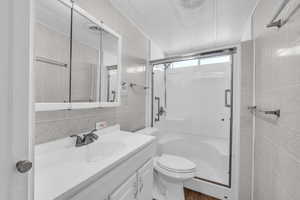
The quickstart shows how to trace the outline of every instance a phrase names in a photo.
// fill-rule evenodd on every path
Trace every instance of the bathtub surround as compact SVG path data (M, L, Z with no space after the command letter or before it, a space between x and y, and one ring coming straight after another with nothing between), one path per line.
M122 129L130 131L145 127L145 90L127 88L127 91L121 94L121 106L117 108L105 108L67 111L43 112L38 112L36 115L36 128L35 135L36 143L41 143L69 136L69 135L86 131L95 127L95 122L102 121L107 121L111 125L116 123L120 124ZM110 2L105 0L94 0L82 1L80 0L75 2L81 7L86 10L98 19L109 25L110 27L123 36L122 63L123 67L122 74L122 81L128 82L133 82L138 84L145 85L145 70L148 53L148 46L147 48L148 39L130 22L115 9L112 6Z
M286 25L279 29L275 28L271 28L267 29L266 26L271 20L282 1L278 0L261 0L257 7L253 17L253 29L255 45L255 53L256 89L255 101L258 106L265 109L281 109L281 117L278 119L262 115L257 113L255 124L255 143L254 166L254 193L253 200L280 200L284 199L295 200L300 200L300 192L299 188L300 182L300 125L299 121L300 117L300 69L299 65L300 61L299 51L300 25L300 12L296 12Z
M238 142L239 126L237 125L240 121L238 112L235 112L240 110L239 105L240 98L239 93L240 68L239 64L240 58L240 49L238 45L236 54L231 56L220 54L195 60L173 62L166 71L166 78L164 78L165 67L163 65L163 61L155 63L154 70L154 95L157 99L154 103L154 116L158 119L158 104L162 105L167 112L160 116L160 121L155 121L155 127L159 129L157 136L159 153L171 154L189 159L197 165L197 170L195 178L184 182L184 186L190 189L221 199L238 199L237 182L238 170L234 170L238 167L237 158ZM238 85L233 85L233 103L234 110L233 131L233 138L232 142L233 152L231 169L232 177L231 188L229 189L230 182L228 173L230 169L229 161L230 156L229 152L230 120L229 92L231 84L231 68L233 68L233 83ZM166 85L167 91L162 90ZM223 98L225 93L228 99ZM233 57L233 65L230 64ZM167 105L164 104L166 98Z
M205 58L198 60L192 60L195 64L180 62L174 62L167 70L163 64L155 66L154 75L154 95L158 100L154 102L154 114L156 118L158 102L167 112L161 116L159 121L154 121L154 126L160 129L159 139L163 141L160 149L163 153L172 154L184 157L196 163L197 167L196 177L198 178L216 182L223 185L229 185L229 155L230 122L231 108L225 106L224 92L227 96L231 86L231 67L230 56L223 55L218 57Z

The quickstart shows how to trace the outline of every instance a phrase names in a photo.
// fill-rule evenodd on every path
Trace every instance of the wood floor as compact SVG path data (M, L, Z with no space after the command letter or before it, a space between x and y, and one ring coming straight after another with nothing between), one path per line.
M196 192L193 191L185 188L184 190L185 196L185 200L219 200L217 199L212 197Z

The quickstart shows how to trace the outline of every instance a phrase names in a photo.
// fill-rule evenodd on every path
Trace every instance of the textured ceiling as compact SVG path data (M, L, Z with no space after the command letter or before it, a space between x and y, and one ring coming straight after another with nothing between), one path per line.
M257 0L111 0L112 4L122 12L126 16L130 19L159 46L168 54L175 54L191 52L196 50L230 44L240 41L246 25L253 10Z

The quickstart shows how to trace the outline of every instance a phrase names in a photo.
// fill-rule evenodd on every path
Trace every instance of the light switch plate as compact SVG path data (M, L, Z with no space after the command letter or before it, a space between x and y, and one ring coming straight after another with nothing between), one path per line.
M96 129L99 130L107 127L107 122L105 121L100 121L102 122L97 122L96 125Z

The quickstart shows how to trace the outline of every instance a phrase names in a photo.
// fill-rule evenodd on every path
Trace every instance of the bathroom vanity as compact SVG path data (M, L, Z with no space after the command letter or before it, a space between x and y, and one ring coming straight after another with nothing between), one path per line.
M70 200L129 200L133 199L146 200L152 199L153 165L152 161L155 151L155 137L138 134L122 131L120 131L119 126L114 126L94 132L99 136L99 139L93 143L82 147L75 147L75 138L67 138L48 143L37 145L35 148L35 200Z

